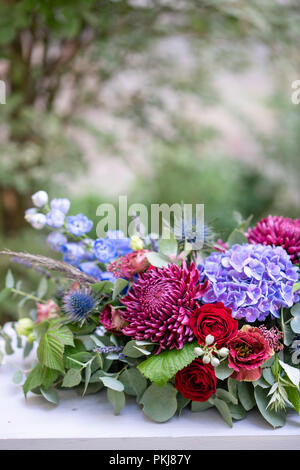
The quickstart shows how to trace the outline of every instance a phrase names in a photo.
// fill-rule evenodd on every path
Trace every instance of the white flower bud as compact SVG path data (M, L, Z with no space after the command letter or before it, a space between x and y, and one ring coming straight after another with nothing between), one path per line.
M46 224L46 217L45 215L40 213L36 213L29 217L28 221L32 226L34 228L38 230L39 230L43 229Z
M202 360L204 364L209 364L211 360L211 359L210 355L206 355L208 354L204 355L203 359Z
M207 346L212 345L215 339L214 336L213 336L209 334L209 335L206 336L205 343Z
M219 366L220 362L219 359L215 358L217 357L212 357L211 362L211 364L215 367Z
M32 199L33 203L36 207L41 208L47 204L48 202L48 194L44 191L39 191L32 195Z
M222 357L227 357L229 353L229 349L225 347L222 347L218 352L218 354Z
M199 356L203 355L204 353L203 349L199 347L195 347L194 350L195 354L197 354Z

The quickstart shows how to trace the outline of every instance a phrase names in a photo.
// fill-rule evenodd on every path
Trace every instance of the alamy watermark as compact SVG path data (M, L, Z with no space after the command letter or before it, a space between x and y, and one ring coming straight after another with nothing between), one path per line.
M294 80L291 85L291 88L295 90L291 95L291 100L293 104L298 105L300 102L300 80Z
M6 104L6 83L2 80L0 80L0 104Z
M204 240L204 204L184 204L174 203L171 206L165 203L159 204L151 204L150 209L145 205L141 203L135 203L128 206L127 196L121 195L118 202L117 209L113 204L105 203L98 206L96 213L101 219L98 223L96 229L97 236L100 238L105 237L108 230L112 231L116 231L117 225L117 221L119 230L124 233L125 237L130 237L139 233L142 235L151 234L152 238L162 237L164 239L169 239L173 237L178 240L184 240L189 242L194 250L199 250L203 248Z

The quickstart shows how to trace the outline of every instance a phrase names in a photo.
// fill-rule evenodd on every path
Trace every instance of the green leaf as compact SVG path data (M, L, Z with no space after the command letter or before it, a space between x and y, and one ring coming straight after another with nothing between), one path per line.
M299 387L300 377L300 370L285 363L283 361L279 360L279 362L281 366L284 370L290 380L297 388Z
M53 388L46 390L45 389L41 387L40 390L42 394L46 400L53 404L58 405L59 401L59 397L57 391Z
M177 411L179 416L180 416L182 411L191 401L191 400L185 397L180 393L178 393L177 396Z
M80 384L81 380L81 373L78 369L72 368L71 368L67 373L64 378L62 385L64 387L66 387L71 388L69 387L74 387Z
M159 248L160 254L164 255L168 257L177 255L177 241L173 238L169 238L171 239L162 239L160 243Z
M96 283L91 285L91 288L99 295L107 293L110 293L114 287L114 285L112 282L108 281L102 281L98 283Z
M83 351L77 353L66 356L64 358L65 367L68 368L73 368L80 369L85 366L85 362L86 363L92 358L92 354L88 352Z
M186 343L181 350L177 350L165 351L156 356L152 356L140 364L138 365L138 369L148 378L157 385L162 386L178 372L193 361L197 356L194 351L194 349L197 345L197 343Z
M228 388L228 390L236 399L238 395L236 394L238 393L237 390L238 382L235 380L231 378L229 378L227 382Z
M136 358L140 357L144 355L148 355L151 353L146 348L142 348L138 346L142 343L134 340L127 342L122 352L125 356L132 358ZM143 342L143 345L147 346L153 346L153 343L149 342Z
M227 240L228 246L228 248L230 248L234 245L237 244L241 244L248 243L248 239L245 237L244 232L238 229L234 229L232 233L229 236Z
M64 350L64 345L74 346L73 335L71 331L66 326L56 325L51 326L42 337L38 348L37 353L38 358L42 365L44 365L52 369L58 370L64 372L63 356Z
M294 283L292 292L294 293L295 292L298 290L300 290L300 282L296 282L298 283Z
M140 402L144 405L143 410L146 415L151 419L156 422L166 422L176 413L177 409L177 398L176 400L177 391L171 384L167 384L162 387L152 384L145 392Z
M111 377L107 377L103 376L105 377L100 377L100 379L106 387L116 391L120 392L124 391L124 384L115 378Z
M0 296L0 303L2 303L9 295L11 293L11 289L9 288L5 288L1 291Z
M213 407L213 405L212 403L208 401L204 402L199 402L193 401L191 405L191 411L194 412L200 412L208 409Z
M288 396L288 399L293 406L294 408L300 416L300 398L298 390L294 387L290 386L292 387L286 387L286 391Z
M12 347L12 340L9 336L5 335L3 338L5 342L5 352L7 355L11 355L15 352L14 351Z
M119 295L125 288L128 284L128 281L124 279L120 278L118 279L117 279L114 285L112 297L112 300L115 300Z
M42 384L44 389L48 389L58 377L60 374L60 372L56 370L47 368L48 367L44 367L43 370L43 379Z
M293 340L294 334L292 330L290 325L287 323L286 322L286 313L283 308L281 311L281 328L284 335L283 342L285 346L290 346Z
M251 383L243 382L238 382L238 396L239 400L246 411L250 411L255 405L254 393L253 392L253 387Z
M225 380L227 378L231 376L234 371L233 369L228 366L228 362L227 360L223 360L218 367L215 367L215 374L217 378L221 380Z
M293 316L299 316L300 314L300 303L295 304L293 307L292 307L290 311Z
M263 378L269 383L267 384L273 385L275 382L275 378L272 372L271 368L264 368L262 372Z
M293 331L295 333L299 334L300 332L300 316L297 316L292 319L290 324Z
M23 372L20 370L18 370L13 374L13 378L12 379L14 384L20 384L22 382L23 378Z
M88 364L85 369L85 383L83 393L82 395L84 396L86 392L91 376L91 363L88 363Z
M23 386L23 390L25 395L26 396L29 391L34 389L39 386L42 385L43 377L43 369L41 365L42 364L37 364L34 368L29 374Z
M218 398L214 398L213 401L214 405L217 409L223 418L226 423L231 427L232 427L232 419L231 415L230 410L226 402Z
M14 286L14 278L12 273L11 270L8 270L5 281L5 287L9 289L13 288Z
M118 391L108 388L107 391L107 399L113 404L114 408L114 414L117 415L119 414L121 410L125 407L125 395L123 391Z
M73 335L71 331L67 326L56 325L49 327L48 333L54 336L60 340L64 345L74 347L74 344Z
M285 413L283 410L279 410L275 411L270 408L271 407L267 408L269 402L268 391L258 386L254 391L256 403L259 410L262 415L266 421L274 427L274 428L283 426L285 423Z
M147 381L145 377L140 373L138 369L134 368L130 368L125 370L120 376L119 380L124 384L124 390L128 395L132 395L137 397L137 401L139 401L147 387Z
M228 407L232 417L233 418L237 420L240 420L245 418L246 414L246 412L242 405L240 404L235 405L231 403L228 403Z
M236 405L238 404L238 401L236 397L229 392L223 389L219 388L216 391L216 397L228 403L230 403L230 402Z
M253 382L252 383L254 387L258 386L264 388L270 388L270 385L263 377L262 375L259 379Z
M44 276L41 280L37 290L37 295L39 298L43 298L46 293L48 288L48 284L46 279Z
M154 266L159 268L166 267L170 264L170 260L165 256L156 252L149 252L151 253L146 253L146 256L150 264Z

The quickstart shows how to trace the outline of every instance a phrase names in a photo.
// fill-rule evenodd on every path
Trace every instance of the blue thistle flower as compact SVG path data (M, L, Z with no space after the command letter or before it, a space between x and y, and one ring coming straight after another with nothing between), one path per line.
M77 289L70 290L64 297L63 302L64 309L68 317L73 321L77 321L79 322L86 319L92 311L93 311L97 304L97 299L95 295L91 289L85 288L81 288Z

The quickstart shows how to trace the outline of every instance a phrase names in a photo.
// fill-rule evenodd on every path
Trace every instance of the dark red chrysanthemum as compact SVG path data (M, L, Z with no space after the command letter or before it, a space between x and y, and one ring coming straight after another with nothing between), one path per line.
M288 253L293 263L298 263L300 259L299 255L300 251L300 219L293 219L270 215L266 218L263 218L256 226L251 229L249 229L246 235L250 243L255 244L282 246Z
M149 340L159 344L158 353L163 349L181 349L186 342L193 340L194 335L190 327L190 317L193 310L197 305L196 301L203 296L210 286L207 280L203 285L199 285L199 273L193 262L188 268L185 262L180 267L172 263L168 267L151 269L140 275L139 280L134 283L130 292L122 301L127 308L122 314L123 319L128 322L128 326L123 329L123 333L137 340Z

